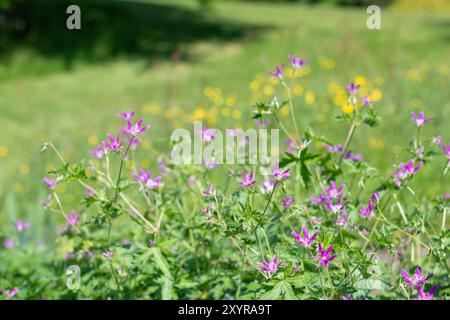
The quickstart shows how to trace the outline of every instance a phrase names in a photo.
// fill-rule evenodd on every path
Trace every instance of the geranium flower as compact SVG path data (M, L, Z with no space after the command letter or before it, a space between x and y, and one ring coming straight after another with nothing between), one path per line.
M5 239L3 242L3 247L6 249L10 249L8 250L14 249L16 245L14 241L11 239Z
M362 217L370 218L373 217L374 213L374 209L376 208L376 203L375 203L370 200L369 200L368 204L366 207L362 207L360 208L360 212L359 216Z
M19 289L20 288L16 287L11 290L6 290L6 289L2 291L4 295L5 295L10 299L14 297L14 296L18 294L19 290Z
M418 288L422 286L432 277L433 277L433 274L430 275L426 277L423 275L422 270L420 266L417 266L416 270L414 274L410 275L404 270L401 271L401 275L404 277L404 281L410 286L414 286L414 287Z
M106 259L111 260L113 259L114 255L115 254L111 251L106 251L102 253L102 257L103 255Z
M330 262L335 259L336 255L331 255L331 252L333 248L333 245L330 245L325 251L322 247L321 243L319 241L318 246L318 255L314 257L313 258L317 261L317 265L318 267L322 265L325 267L328 267Z
M286 208L288 208L292 206L293 202L294 202L292 197L289 196L287 197L282 201L282 205Z
M269 74L278 79L282 79L283 74L285 66L284 65L283 63L282 65L278 66L276 66L276 71L270 71Z
M207 189L203 191L202 192L203 195L207 197L212 196L214 194L215 190L214 186L211 184L209 184Z
M102 159L104 155L103 145L99 145L98 144L97 149L91 151L90 154L93 157L98 159Z
M294 231L291 232L291 235L296 239L299 244L307 248L310 248L314 240L317 236L318 235L318 231L315 232L310 236L307 228L305 224L302 229L303 229L303 237Z
M274 185L273 181L269 180L266 180L261 184L262 188L262 192L263 194L267 194L273 191Z
M275 256L273 260L268 262L267 262L264 260L261 261L261 264L264 266L259 268L262 272L263 271L270 273L276 273L278 269L284 262L284 260L280 260L282 261L278 262L278 256Z
M117 136L118 137L113 137L109 132L107 135L109 141L104 141L102 142L105 149L111 152L119 152L121 148L120 135L119 133Z
M411 114L412 121L413 120L417 127L421 127L428 123L428 122L432 120L432 117L430 117L427 119L425 119L425 117L424 112L420 112L419 116L417 116L413 111Z
M44 177L42 181L50 190L54 190L55 186L56 186L56 182L55 179Z
M71 214L67 214L65 215L67 219L68 223L72 224L73 225L77 225L79 223L80 217L73 209L71 212Z
M442 147L444 154L449 161L450 161L450 143L448 144L443 144Z
M148 130L150 127L150 125L146 125L142 127L143 118L140 118L137 123L133 125L130 120L127 122L127 126L121 129L124 134L129 135L132 137L136 137Z
M30 224L28 223L26 223L22 220L18 220L14 225L15 229L19 232L22 232L26 230L30 227Z
M153 179L151 177L151 170L146 171L143 169L139 169L140 174L134 173L132 175L134 179L138 181L141 185L142 188L154 189L158 189L160 187L159 183L161 179L161 175Z
M346 86L347 91L350 93L350 94L355 96L357 94L360 87L360 84L356 85L353 83L351 83Z
M284 179L289 179L290 177L290 169L285 170L281 170L280 171L279 166L277 162L272 168L272 173L274 177L277 181L280 181Z
M398 187L400 187L402 181L407 179L411 177L422 167L424 163L420 162L417 166L414 166L414 160L411 159L407 164L402 163L401 162L400 167L395 174L395 182Z
M119 113L116 115L120 118L128 122L132 119L135 113L134 111L128 111L130 112L124 111L126 112Z
M252 187L256 182L257 181L253 179L253 171L250 171L250 174L247 175L245 172L242 172L242 175L243 179L239 180L238 181L239 184L246 187Z
M342 152L343 150L343 146L339 144L340 145L332 146L331 146L325 143L323 143L323 147L328 151L331 153L335 153Z
M305 66L307 63L306 61L294 56L288 55L288 59L290 60L291 64L294 69L299 69Z
M435 285L429 290L431 291L425 292L420 286L418 289L418 297L414 300L432 300L434 296L435 292L439 286L440 285Z

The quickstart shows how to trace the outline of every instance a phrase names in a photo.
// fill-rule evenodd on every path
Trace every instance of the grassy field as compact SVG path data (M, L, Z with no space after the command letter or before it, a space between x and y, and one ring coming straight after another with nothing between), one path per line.
M78 161L106 137L97 135L117 127L116 113L125 109L134 109L153 125L144 142L139 165L144 167L155 166L157 156L151 150L168 153L167 144L171 129L181 127L192 128L192 119L202 119L211 126L220 128L250 125L250 107L257 101L268 99L274 94L284 95L280 87L269 79L266 72L282 62L286 62L288 54L300 55L311 63L294 91L296 109L300 126L312 124L318 132L325 134L335 143L343 143L347 129L332 120L341 112L339 93L346 84L355 80L363 84L368 93L380 99L377 105L384 119L380 128L370 130L365 128L358 132L351 149L370 159L370 164L388 172L394 163L407 160L408 156L400 147L416 133L409 116L411 111L424 111L434 117L433 125L424 129L426 135L442 135L445 143L450 134L450 90L450 15L443 13L404 12L393 9L382 10L382 30L367 30L365 9L357 9L287 4L218 2L207 12L199 12L195 1L166 1L127 2L128 29L129 34L119 35L114 28L121 25L112 23L108 32L99 32L92 52L82 47L70 48L71 42L60 44L64 55L32 46L20 46L0 63L0 128L0 222L5 223L20 216L32 221L50 219L39 213L38 200L46 196L40 181L47 171L60 164L51 153L39 154L43 141L51 141L60 148L67 159ZM432 175L443 168L429 166L415 179L416 189L431 195L449 192L449 182L438 180ZM112 54L102 53L102 44L129 38L137 37L135 50L118 50ZM173 7L176 12L170 20L159 18L155 13L162 5ZM134 20L151 22L152 27L146 34ZM192 15L202 17L202 23L186 22L183 17ZM73 193L61 191L67 204L74 201ZM145 43L147 35L157 43Z

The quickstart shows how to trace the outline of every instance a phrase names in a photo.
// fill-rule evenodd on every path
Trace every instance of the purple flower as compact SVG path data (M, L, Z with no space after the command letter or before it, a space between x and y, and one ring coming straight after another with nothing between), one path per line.
M30 227L30 224L28 223L26 223L22 220L18 220L14 225L15 229L19 232L22 232L26 230Z
M442 195L442 200L444 200L445 201L450 199L450 194L446 193L447 194Z
M299 69L305 66L307 62L306 61L301 59L294 56L288 55L288 59L290 60L291 64L294 69Z
M415 273L410 276L405 270L401 270L401 274L404 278L404 280L409 286L413 286L417 288L421 287L434 275L432 274L427 277L426 278L423 274L420 266L418 266Z
M119 152L121 148L120 135L119 133L115 139L110 133L107 134L109 142L108 141L104 141L102 142L105 149L111 152Z
M370 100L369 97L365 96L367 97L361 97L361 101L363 106L367 106L368 105L373 104L377 101L373 100Z
M215 161L209 161L208 157L205 156L204 160L204 164L207 169L211 169L215 168L219 166L219 163Z
M272 168L272 173L274 177L277 181L280 181L284 179L289 179L290 177L290 169L285 170L281 170L280 171L279 166L277 162Z
M194 176L190 176L187 181L187 183L188 185L193 186L197 181L197 180Z
M332 146L329 145L325 143L324 142L323 146L325 149L331 153L335 153L342 152L343 150L343 146L339 144L340 145Z
M160 187L159 183L161 179L161 175L153 179L151 179L151 172L149 169L147 172L143 169L139 169L140 174L134 173L132 175L136 181L137 180L140 183L142 188L154 189L158 189Z
M348 223L348 213L349 212L345 211L340 215L338 215L338 217L335 222L336 225L342 226L346 226Z
M374 209L376 208L376 204L370 200L369 201L367 207L362 207L360 208L360 212L359 216L362 217L370 218L373 217L374 213Z
M345 153L343 157L348 160L356 162L362 161L362 155L360 154L354 154L350 152L346 152L348 153Z
M344 211L345 207L350 201L348 200L344 202L342 201L342 197L340 197L336 200L338 201L332 201L334 200L330 198L326 198L326 201L324 205L325 209L332 213L338 214L343 211Z
M98 145L96 150L91 151L90 154L93 157L98 159L102 159L104 155L104 151L102 145Z
M292 197L289 196L287 197L282 201L282 205L286 208L288 208L292 206L293 202L294 202Z
M163 159L158 162L158 166L161 174L163 176L167 175L170 171L170 169L167 165L166 161Z
M14 249L16 245L14 241L11 239L5 239L3 242L3 244L4 248L9 249Z
M118 113L117 115L118 117L123 119L124 120L128 122L132 119L135 113L134 111L128 111L130 112L124 111L126 112Z
M143 118L141 118L137 123L133 125L131 121L128 121L126 127L122 128L121 129L124 134L129 135L132 137L136 137L148 130L150 127L150 125L146 125L142 127Z
M287 147L287 153L292 154L294 154L296 152L297 148L294 141L293 140L289 138L290 139L287 139L285 143Z
M398 187L400 187L402 181L407 179L411 177L422 167L424 163L420 162L417 166L414 166L414 160L411 159L407 164L402 163L401 162L400 167L395 174L395 182Z
M352 95L356 95L357 94L360 87L360 84L356 85L353 83L351 83L346 86L347 91Z
M273 181L269 180L265 180L265 181L261 183L262 188L262 192L263 194L267 194L273 191L274 185Z
M346 295L348 296L343 296L341 297L343 301L344 300L353 300L352 296L350 295Z
M130 247L132 243L129 239L123 239L121 242L122 246L126 247Z
M128 137L127 137L125 138L124 139L124 143L129 144L130 144L130 149L132 150L136 150L138 145L139 145L140 141L138 138L134 137L133 139Z
M68 222L69 223L73 225L77 225L79 222L80 218L79 214L78 216L74 210L72 210L70 215L68 214L65 215Z
M381 198L379 193L375 192L374 192L371 197L372 200L378 202L379 202Z
M248 175L244 172L242 172L242 176L243 178L242 180L238 180L238 183L243 186L248 187L252 187L256 182L257 181L253 179L253 171L250 171L250 174Z
M206 197L212 196L214 194L215 190L213 185L211 184L209 184L207 189L203 191L202 190L202 194Z
M434 143L439 146L441 146L442 138L442 137L438 135L439 136L435 136L433 139L433 143Z
M216 131L217 130L206 127L201 129L197 132L200 137L202 141L209 142L210 142L214 140L216 136Z
M450 161L450 143L448 144L443 144L442 147L444 154L449 161Z
M149 239L149 245L153 247L154 245L155 247L156 241L152 239Z
M72 252L67 252L69 253L65 253L63 257L64 257L65 260L71 260L75 258L75 254Z
M55 179L51 179L51 178L44 177L42 181L50 190L54 190L55 186L56 186L56 182Z
M262 122L258 119L255 119L255 123L258 127L262 129L263 128L267 127L270 123L270 121L271 120L267 119Z
M303 237L295 232L296 231L292 231L291 234L297 241L299 244L307 248L310 248L314 240L318 234L318 231L317 231L310 236L307 228L305 224L303 227Z
M6 289L2 291L4 295L5 295L10 299L14 297L19 291L19 288L16 287L11 290L6 290Z
M270 273L276 273L278 269L284 262L284 260L280 260L282 261L278 262L278 256L275 256L273 260L268 262L267 262L264 260L261 261L261 264L264 266L259 268L262 272L263 271Z
M46 199L40 200L39 203L42 207L47 208L51 203L52 199L52 195L50 194L49 194Z
M330 181L330 186L327 190L327 188L324 188L324 190L329 198L334 199L343 196L342 191L345 187L345 184L341 184L337 189L334 181Z
M269 74L270 75L278 79L282 79L284 68L284 64L280 65L282 66L276 66L276 71L274 72L275 71L270 71Z
M412 120L414 121L417 126L417 127L421 127L425 125L427 123L432 120L432 117L425 119L425 117L424 112L420 112L419 116L417 117L415 113L413 112L412 111L411 116Z
M114 253L111 251L106 251L101 254L107 259L110 260L112 260L114 256Z
M333 245L330 245L328 249L324 250L322 247L321 243L319 241L318 246L318 255L314 257L313 257L317 262L317 266L323 265L324 267L328 267L330 262L334 259L335 259L336 255L331 255L331 252L333 248Z
M423 288L420 287L416 290L418 290L418 297L414 300L432 300L434 296L436 289L440 286L438 285L434 285L428 292L424 292Z
M91 197L94 195L94 190L93 190L90 188L86 188L85 191L85 195L90 198Z

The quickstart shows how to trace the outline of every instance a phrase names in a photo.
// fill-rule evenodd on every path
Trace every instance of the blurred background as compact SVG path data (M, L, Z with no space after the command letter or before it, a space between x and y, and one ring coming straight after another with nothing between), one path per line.
M252 127L250 112L252 104L284 93L281 87L266 74L278 64L287 63L287 55L292 54L307 59L310 63L297 77L293 92L301 128L308 124L337 144L343 142L347 128L333 119L345 109L345 84L354 81L362 85L362 93L375 99L383 118L380 129L361 128L351 147L384 174L392 170L393 164L410 159L404 148L416 131L410 119L410 111L423 111L434 117L432 124L424 128L423 135L431 137L439 134L450 143L450 0L391 1L341 0L308 1L208 0L85 0L0 0L0 224L10 230L10 223L20 218L30 221L35 238L46 237L43 226L55 226L52 214L44 213L37 202L47 196L41 181L43 176L60 165L52 152L41 154L40 147L44 141L53 141L68 161L80 161L104 139L107 132L115 133L120 123L115 113L125 110L134 110L153 126L140 145L138 167L157 169L157 153L169 154L168 139L173 128L192 128L192 120L203 120L208 126L217 128ZM450 191L448 181L435 179L444 162L424 168L414 181L417 190L432 197ZM382 30L368 30L366 24L368 3L381 5ZM70 31L66 27L66 9L72 3L81 7L81 30ZM75 208L83 190L66 190L63 186L58 190L67 205Z

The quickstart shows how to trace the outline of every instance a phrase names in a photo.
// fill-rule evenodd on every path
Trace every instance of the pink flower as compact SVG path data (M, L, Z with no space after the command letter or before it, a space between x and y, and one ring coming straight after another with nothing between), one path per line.
M285 67L283 63L281 66L276 66L276 71L274 72L275 71L270 71L269 74L278 79L282 79L283 73Z
M132 119L135 113L134 111L128 111L130 112L124 111L126 112L118 113L117 115L118 117L123 119L124 120L128 122Z
M434 142L437 146L441 146L442 138L442 137L438 135L439 136L435 136L433 139L433 144Z
M14 225L15 229L19 232L22 232L26 230L30 227L30 224L28 223L26 223L22 220L18 220Z
M55 186L56 186L56 182L55 180L50 178L44 177L42 181L50 190L54 190Z
M111 152L119 152L121 148L120 135L120 134L115 137L113 137L109 132L107 135L109 141L104 141L102 142L105 149Z
M288 55L288 59L290 60L292 67L292 68L297 69L299 69L305 66L307 63L306 61L301 59L294 56Z
M5 239L3 242L3 244L4 248L9 249L9 250L14 249L16 245L14 241L10 239Z
M148 130L151 127L148 125L146 125L142 127L143 118L141 118L137 123L133 125L130 120L127 122L127 126L121 129L124 134L129 135L133 137L136 137Z
M253 179L253 171L250 171L250 174L248 175L244 172L242 172L242 175L243 179L239 180L238 181L239 184L246 187L252 187L256 182L257 181Z
M274 177L277 181L280 181L284 179L289 179L290 177L290 169L285 170L281 170L280 171L279 166L277 162L273 168L272 166L272 173Z
M398 187L400 187L402 181L407 179L411 177L422 167L424 163L420 162L417 166L414 166L414 162L412 159L406 164L402 163L401 162L400 167L395 174L395 182Z
M357 94L360 87L360 84L356 85L353 83L351 83L346 86L347 91L352 95L356 95Z
M80 216L78 216L74 210L72 210L70 215L68 214L65 215L67 219L68 223L69 223L73 225L77 225L79 222Z
M325 143L323 143L323 147L328 151L331 153L335 153L342 152L343 150L343 146L339 144L340 145L332 146L331 146Z
M282 202L283 206L286 208L287 208L291 207L294 202L292 197L289 196L285 198Z
M255 119L255 123L258 127L262 129L263 128L267 127L270 123L270 121L271 120L267 119L262 122L258 119Z
M328 249L324 250L322 247L321 243L319 241L318 246L318 255L314 257L313 257L317 262L317 266L323 265L324 267L328 267L330 262L335 259L336 255L331 255L331 252L333 248L333 245L330 245Z
M307 228L305 224L303 227L303 237L294 231L291 232L291 235L296 239L299 244L307 248L310 248L314 240L318 234L318 231L317 231L313 234L310 236Z
M115 254L111 251L106 251L102 253L102 257L103 255L106 259L111 260L113 259L114 255Z
M11 290L3 290L3 294L7 296L10 299L14 297L14 296L18 294L19 290L19 289L20 288L16 287Z
M209 184L207 189L203 191L202 190L202 194L206 197L212 196L214 194L215 190L213 185L211 184Z
M104 151L102 145L98 145L96 149L90 152L90 155L95 158L98 159L102 159L104 155Z
M360 208L360 212L359 216L362 217L370 218L373 217L374 213L374 209L376 208L376 204L370 200L369 201L367 207L362 207Z
M417 266L415 273L410 276L405 270L401 270L401 274L404 278L404 282L405 281L407 285L416 287L417 288L422 287L432 276L433 278L433 274L430 275L426 277L423 274L420 266Z
M197 132L200 137L202 141L209 142L213 141L215 139L216 135L216 131L215 129L211 129L207 127L201 129Z
M146 171L142 169L140 169L140 174L134 173L132 175L136 181L137 180L140 183L142 188L155 189L161 188L160 187L159 183L161 179L161 175L153 179L151 179L151 172L149 169L146 173Z
M424 292L423 288L420 287L416 290L418 290L418 297L414 300L432 300L434 296L435 292L439 286L440 285L434 285L428 292Z
M276 257L271 261L267 262L264 260L261 261L261 264L264 266L259 268L262 272L263 271L270 273L276 273L278 269L284 262L284 260L280 260L282 261L278 262L278 256L274 256Z
M425 117L424 112L420 112L419 116L417 116L413 111L411 114L412 121L413 120L417 127L421 127L428 123L428 122L432 120L432 117L425 119Z
M267 194L273 191L274 185L273 181L269 180L265 180L262 184L261 182L262 192L263 194Z
M86 188L85 191L86 196L90 198L91 197L94 195L94 190L93 190L90 188Z

